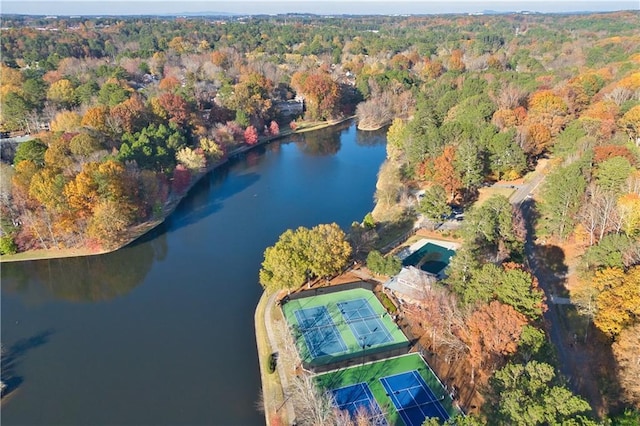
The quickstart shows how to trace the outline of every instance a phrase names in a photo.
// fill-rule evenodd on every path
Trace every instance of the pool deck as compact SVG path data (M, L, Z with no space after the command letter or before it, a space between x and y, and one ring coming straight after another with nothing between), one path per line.
M429 238L424 238L409 246L410 253L414 253L427 244L430 243L446 248L446 249L455 251L459 249L461 245L458 243L450 241L440 240Z

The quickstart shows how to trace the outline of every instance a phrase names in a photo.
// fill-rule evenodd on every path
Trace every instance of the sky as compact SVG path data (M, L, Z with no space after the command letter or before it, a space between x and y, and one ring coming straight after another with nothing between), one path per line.
M0 0L0 14L67 15L138 15L212 13L255 14L309 13L320 14L425 14L454 13L475 13L489 10L502 12L517 11L532 11L546 13L596 11L640 10L640 0L558 0L554 1L540 0L405 0L398 1L380 0L328 0L324 1L310 0L285 1L263 0L207 1L169 1L147 0L125 1L93 0L32 0L12 1Z

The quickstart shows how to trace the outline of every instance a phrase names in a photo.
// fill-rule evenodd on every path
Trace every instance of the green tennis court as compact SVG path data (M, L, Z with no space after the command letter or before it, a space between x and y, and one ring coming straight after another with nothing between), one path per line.
M438 417L442 420L459 414L441 383L420 355L413 353L376 362L334 371L316 376L316 383L321 389L332 392L355 385L367 388L390 425L411 426L420 425L426 417ZM419 386L414 386L413 382L420 383L419 389L425 393L425 397L418 396L418 392L410 393ZM412 394L411 403L404 401L402 393ZM412 382L408 384L405 376L412 378ZM337 404L347 405L345 401L339 400ZM402 377L403 383L394 383Z
M392 320L373 292L367 289L358 288L291 300L282 305L283 312L295 339L302 362L311 367L330 364L357 357L363 357L388 350L404 348L408 349L408 340L399 328Z

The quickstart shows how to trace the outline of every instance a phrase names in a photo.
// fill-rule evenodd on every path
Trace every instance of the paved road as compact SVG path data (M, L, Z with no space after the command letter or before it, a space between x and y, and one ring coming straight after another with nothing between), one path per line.
M525 254L529 267L534 275L537 279L540 287L545 293L548 302L552 300L552 283L556 278L551 271L549 271L536 255L535 248L535 238L533 226L532 227L534 211L533 199L526 199L520 202L520 206L525 220L527 224L527 236L524 248ZM571 359L567 354L567 343L564 338L561 323L558 312L558 305L551 303L548 304L549 309L544 313L544 317L550 328L550 337L551 341L557 350L559 369L571 382L572 370Z
M549 309L544 313L544 317L550 328L550 338L557 351L559 367L560 371L572 382L573 362L568 353L570 349L562 330L562 323L559 317L558 308L555 302L557 298L553 294L553 282L558 279L553 272L549 270L537 256L535 248L535 231L533 224L535 214L535 202L532 198L536 191L544 180L545 176L540 167L534 173L533 177L523 184L516 186L516 191L510 196L510 202L520 207L527 227L527 235L524 247L525 254L528 265L546 296ZM563 304L566 304L566 300L562 300Z
M0 139L0 143L18 143L25 142L34 138L30 135L24 135L26 136L22 136L11 138L4 138Z
M519 205L523 203L526 199L531 198L534 192L538 189L539 185L544 181L545 175L539 171L536 171L532 179L525 183L524 184L515 186L516 190L511 196L510 200L512 204Z

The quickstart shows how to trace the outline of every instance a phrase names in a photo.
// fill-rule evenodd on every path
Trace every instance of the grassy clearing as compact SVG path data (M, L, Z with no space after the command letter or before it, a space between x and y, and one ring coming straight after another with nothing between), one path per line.
M413 228L413 219L406 218L398 222L386 224L377 232L379 237L375 244L375 249L381 250L403 237Z
M479 195L477 200L472 207L479 207L490 198L496 195L502 195L507 198L509 198L515 192L515 188L495 187L488 187L484 188L479 188Z

